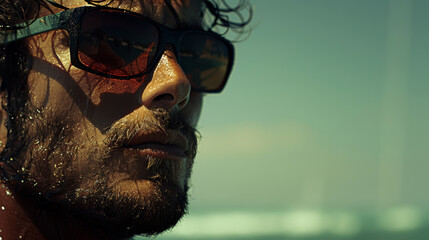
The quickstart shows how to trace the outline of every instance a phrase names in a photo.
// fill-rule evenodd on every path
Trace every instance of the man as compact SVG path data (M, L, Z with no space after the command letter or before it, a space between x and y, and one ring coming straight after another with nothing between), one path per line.
M197 138L195 132L204 94L222 91L232 67L234 53L230 42L210 31L202 29L202 8L214 15L215 23L232 28L240 28L249 22L230 23L223 14L227 12L238 12L241 8L230 8L224 11L209 1L126 0L114 1L67 0L57 3L45 0L8 0L2 2L0 16L2 28L0 35L1 52L0 61L2 100L0 137L2 144L0 203L0 239L125 239L137 234L157 234L173 227L186 211L188 183L196 150Z

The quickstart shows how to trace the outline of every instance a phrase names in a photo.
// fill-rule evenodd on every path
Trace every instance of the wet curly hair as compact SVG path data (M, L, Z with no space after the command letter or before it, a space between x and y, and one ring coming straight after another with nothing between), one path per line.
M2 107L7 113L7 119L0 119L5 123L7 130L7 142L3 150L0 154L0 161L4 161L10 164L9 160L5 159L5 156L15 156L27 146L11 146L12 143L19 143L26 135L24 125L27 113L26 114L29 88L27 84L27 80L29 73L32 68L32 58L29 53L26 39L24 39L5 44L0 46L0 94L4 94L1 100ZM209 31L214 31L224 35L229 31L237 32L236 36L243 36L247 31L246 27L252 19L252 8L250 4L247 0L238 0L234 6L230 5L224 0L202 0L202 4L201 15L203 20L202 27ZM16 24L28 21L37 18L42 9L46 9L52 12L52 7L67 9L63 5L53 0L0 0L0 30L9 29L13 29ZM99 6L108 6L114 2L120 2L124 0L84 0L89 4ZM172 11L173 17L178 20L177 15L171 5L170 0L165 0L166 4ZM0 174L5 179L5 172Z

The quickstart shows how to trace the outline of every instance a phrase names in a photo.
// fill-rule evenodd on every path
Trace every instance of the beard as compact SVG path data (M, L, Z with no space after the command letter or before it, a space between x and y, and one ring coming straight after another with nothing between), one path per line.
M81 223L89 229L98 229L117 237L128 237L138 234L152 235L160 233L174 226L187 211L188 198L187 193L189 188L188 183L196 151L197 143L196 131L178 115L171 115L161 109L149 110L145 109L144 119L130 118L119 120L103 131L102 141L94 141L91 131L86 132L84 127L66 115L66 111L62 114L33 109L29 109L27 114L14 118L22 123L12 125L23 127L19 129L12 129L16 137L9 138L3 156L11 174L6 175L7 181L18 190L17 194L31 197L53 218L71 219ZM187 161L179 161L148 156L142 157L128 152L123 148L133 136L142 131L157 132L167 130L180 131L189 142L189 147L186 151ZM57 229L61 229L64 222L54 220L57 224Z

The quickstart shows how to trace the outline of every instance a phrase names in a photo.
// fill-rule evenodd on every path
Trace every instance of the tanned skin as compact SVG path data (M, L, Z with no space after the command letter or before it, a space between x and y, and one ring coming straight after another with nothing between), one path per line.
M137 79L122 81L101 77L71 66L67 32L56 30L29 38L27 42L33 59L32 69L28 77L29 93L27 118L23 124L26 130L27 148L14 157L24 162L22 170L26 177L23 182L2 182L0 188L0 235L2 239L29 239L33 240L52 239L125 239L137 234L155 234L172 227L185 214L188 184L196 147L195 128L200 114L203 96L191 89L191 85L178 62L171 45L166 47L160 60L151 72ZM125 9L144 15L171 28L180 27L164 0L115 1L110 7ZM180 20L182 27L201 27L201 1L178 0L171 3ZM110 143L127 135L133 128L136 132L127 140L130 145L137 145L149 137L156 143L143 150L121 146L113 148ZM3 146L8 141L5 121L7 114L5 109L0 109L1 122L0 137ZM88 5L84 0L67 0L62 3L70 8ZM161 141L176 142L181 147L172 150ZM13 175L17 171L2 163L5 172ZM39 17L51 13L42 10ZM53 8L57 12L62 10Z

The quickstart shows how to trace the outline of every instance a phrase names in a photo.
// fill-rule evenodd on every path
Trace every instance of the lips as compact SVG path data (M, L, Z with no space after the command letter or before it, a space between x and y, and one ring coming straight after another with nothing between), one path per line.
M168 130L160 132L140 132L135 135L124 147L135 150L138 154L143 155L151 156L155 157L176 160L182 160L186 159L186 154L185 154L188 149L188 142L184 135L178 131Z

